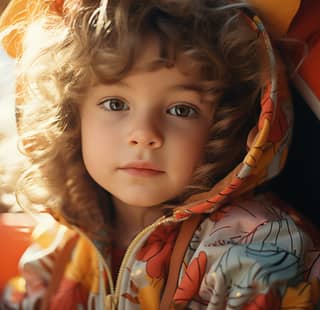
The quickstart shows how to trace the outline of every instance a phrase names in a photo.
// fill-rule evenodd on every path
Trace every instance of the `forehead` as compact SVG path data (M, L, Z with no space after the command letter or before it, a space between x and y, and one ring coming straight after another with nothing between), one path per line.
M193 61L192 58L182 54L183 53L178 53L174 50L173 46L166 46L166 55L161 55L163 54L162 47L159 40L155 37L148 37L143 43L139 53L135 59L134 64L132 68L130 73L133 73L159 70L163 68L171 68L175 67L183 74L192 78L199 78L199 70L194 69L197 66L192 66Z
M92 98L106 91L116 92L121 91L128 94L133 91L137 93L152 94L155 96L163 96L179 92L185 91L191 92L202 93L201 83L197 77L189 72L185 72L181 64L185 61L183 56L178 57L172 66L168 66L166 58L161 57L161 52L159 43L155 40L147 40L143 46L143 48L135 59L131 68L125 75L114 81L105 83L98 81L94 84L87 94L87 98Z
M140 49L140 51L136 59L135 58L135 63L133 69L136 70L142 70L142 69L147 67L151 67L151 68L156 65L161 61L160 45L157 39L153 37L152 38L148 37L143 43L143 45Z

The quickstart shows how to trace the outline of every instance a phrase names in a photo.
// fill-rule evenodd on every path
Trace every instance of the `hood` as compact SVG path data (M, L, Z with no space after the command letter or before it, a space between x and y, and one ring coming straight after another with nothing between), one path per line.
M183 207L178 207L173 214L176 220L183 220L193 214L210 213L221 205L242 195L248 194L258 186L278 175L284 166L287 157L289 145L291 140L293 123L293 112L291 104L291 100L284 66L274 52L273 47L266 29L260 19L252 12L248 10L246 13L248 17L248 21L252 28L256 31L263 42L268 61L267 82L261 92L260 106L261 110L257 123L250 131L247 138L247 153L242 162L213 187L209 192L197 194L188 199Z
M250 132L247 139L247 147L248 151L243 161L208 192L195 195L189 198L185 205L174 210L174 220L179 221L187 218L192 214L207 213L211 212L222 204L229 200L249 192L261 184L277 175L283 167L286 159L291 136L293 119L289 93L283 66L274 54L271 42L264 26L259 18L250 11L246 12L249 23L255 32L259 33L265 49L269 63L268 67L266 87L261 91L261 112L257 124ZM28 24L28 19L32 16L43 14L48 10L61 11L62 0L43 1L35 0L12 0L0 20L0 31L18 23ZM259 0L250 0L252 4L271 26L274 35L283 35L288 28L300 5L300 0L286 0L279 6L278 2L271 0L267 5L265 1ZM22 51L21 38L23 34L11 31L2 41L4 47L11 57L19 57Z

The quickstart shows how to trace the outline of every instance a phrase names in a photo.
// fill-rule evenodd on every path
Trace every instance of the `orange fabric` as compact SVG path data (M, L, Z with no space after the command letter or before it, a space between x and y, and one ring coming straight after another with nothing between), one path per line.
M280 0L282 1L274 0L247 0L257 11L259 15L263 20L268 27L268 29L273 35L278 36L282 36L287 32L291 22L293 18L297 12L301 3L301 0Z
M28 215L19 213L18 214L10 213L2 213L0 216L0 242L2 250L1 259L0 286L0 293L9 279L19 274L18 266L18 262L22 254L25 250L31 243L31 233L35 224L35 222Z
M289 35L293 36L302 40L308 40L310 35L311 34L319 30L320 21L319 17L320 11L320 2L313 0L303 0L300 8L292 23L289 31Z
M303 63L299 71L300 74L306 83L318 98L320 99L320 80L319 76L320 68L320 17L320 1L310 0L304 0L298 13L293 21L288 33L288 36L302 41L308 45L308 54ZM301 54L297 57L304 57Z
M81 283L81 287L82 286L96 295L99 291L99 267L98 256L94 245L86 238L79 238L79 239L73 251L72 256L72 260L67 266L64 275L65 278L75 282Z
M286 291L282 301L282 305L281 305L283 309L300 309L311 310L315 309L315 305L319 299L319 281L315 280L311 283L303 282L299 283L296 287L289 287ZM313 298L315 298L315 303L313 303ZM313 296L315 294L318 296Z

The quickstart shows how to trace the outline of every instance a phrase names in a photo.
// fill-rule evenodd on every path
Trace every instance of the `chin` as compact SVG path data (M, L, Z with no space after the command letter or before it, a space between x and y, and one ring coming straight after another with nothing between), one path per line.
M142 208L146 208L154 206L159 205L163 202L161 201L156 201L153 199L139 199L129 200L125 199L127 200L122 200L124 203L130 206L135 207Z
M116 196L117 198L118 199L129 206L136 207L146 208L158 205L160 205L164 202L166 201L165 197L157 197L159 198L149 195L151 196L149 196L142 194L140 195L134 195L131 197L127 195L125 196L127 197Z

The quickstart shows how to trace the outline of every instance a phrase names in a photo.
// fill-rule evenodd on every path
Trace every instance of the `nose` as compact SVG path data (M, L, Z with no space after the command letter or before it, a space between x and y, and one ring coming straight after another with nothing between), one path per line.
M163 143L163 137L159 128L158 128L156 120L153 120L144 118L144 119L137 120L133 125L132 123L132 128L129 134L128 141L130 145L134 146L138 146L147 148L156 149L161 147Z

